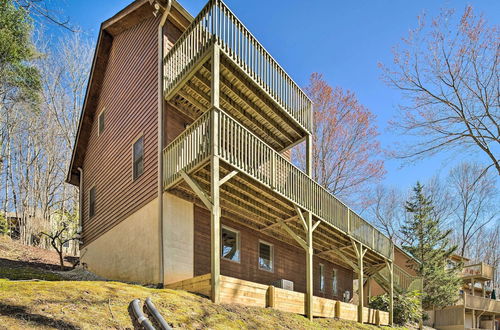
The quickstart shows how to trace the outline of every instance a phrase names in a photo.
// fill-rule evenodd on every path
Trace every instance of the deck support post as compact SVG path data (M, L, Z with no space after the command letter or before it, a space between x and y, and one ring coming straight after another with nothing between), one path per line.
M314 278L313 273L313 233L319 223L313 226L312 216L312 212L306 212L305 217L306 227L306 241L307 245L306 256L306 304L305 308L306 314L309 320L313 320L313 301L314 297L313 295L314 291L313 282ZM312 174L312 135L308 134L306 137L306 173L310 178ZM311 112L311 120L312 118L312 110Z
M371 285L372 278L371 276L367 276L367 295L366 293L367 298L367 302L366 307L369 304L372 292Z
M394 313L393 314L394 307L394 265L392 261L385 260L389 271L389 293L388 291L389 297L389 325L393 327Z
M211 200L212 204L211 215L211 298L214 303L220 303L220 258L221 252L220 242L221 238L220 233L220 201L219 190L220 190L218 146L218 130L219 114L217 109L219 106L220 50L216 44L213 49L212 59L211 100L212 105L215 109L211 114L210 136L211 140Z
M307 234L306 267L306 304L305 308L306 314L309 320L313 320L313 257L313 231L312 214L308 211L305 216L307 225Z
M358 322L363 324L363 319L364 287L364 277L363 260L364 256L367 251L367 249L363 247L363 243L358 243L353 240L352 243L358 259L358 316Z

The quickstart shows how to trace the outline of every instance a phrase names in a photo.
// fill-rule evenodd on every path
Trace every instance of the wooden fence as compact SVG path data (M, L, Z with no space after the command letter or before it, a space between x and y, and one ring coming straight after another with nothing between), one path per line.
M268 307L283 311L305 315L305 294L298 292L281 289L276 287L238 279L226 276L221 276L220 279L221 290L220 295L221 299L221 303L234 304L240 304L248 306L261 307ZM357 321L357 305L314 296L313 307L313 315L317 317L322 317L337 318L346 320ZM183 290L210 296L210 274L203 275L171 284L165 286L170 289ZM363 311L363 322L372 324L387 325L389 322L389 313L365 307Z

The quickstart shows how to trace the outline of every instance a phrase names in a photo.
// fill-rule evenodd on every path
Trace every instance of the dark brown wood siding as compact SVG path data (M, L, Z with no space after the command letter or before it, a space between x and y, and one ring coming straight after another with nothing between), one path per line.
M90 243L157 196L157 33L158 19L152 17L143 21L114 37L110 51L108 63L105 72L98 104L91 129L89 141L84 160L83 229L83 240L85 245ZM136 181L132 181L132 144L139 136L144 136L144 173ZM166 33L168 40L166 49L169 49L182 32L167 21ZM88 192L93 186L96 190L96 215L89 220L88 207ZM98 136L97 115L104 110L106 119L104 132Z
M120 222L133 212L156 197L157 167L157 36L156 32L157 20L150 18L114 37L99 100L91 130L89 142L84 161L84 171L83 236L84 244L88 244ZM144 136L144 173L136 181L132 181L132 144L140 136ZM96 215L89 220L88 213L88 192L93 186L96 190ZM106 119L104 132L98 136L97 115L104 110Z
M241 244L240 248L241 254L239 263L221 259L221 274L259 283L270 284L279 279L286 279L294 282L294 291L305 292L306 281L305 264L305 252L301 249L283 242L231 221L230 219L222 218L222 224L239 231ZM326 260L314 257L314 295L327 298L341 300L344 291L348 290L352 293L353 271L334 264ZM195 205L194 220L195 235L194 240L194 276L202 275L210 272L210 215L208 211ZM274 272L262 270L258 268L258 249L259 239L274 245ZM320 279L319 268L320 262L324 265L325 285L325 291L320 293L319 286ZM338 296L333 295L331 282L333 269L337 269Z

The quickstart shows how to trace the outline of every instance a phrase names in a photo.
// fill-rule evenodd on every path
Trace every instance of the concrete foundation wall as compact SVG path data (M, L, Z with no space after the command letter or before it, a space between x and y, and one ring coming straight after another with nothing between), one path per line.
M100 237L85 247L82 251L82 263L85 263L89 270L98 275L109 279L147 284L159 284L159 245L158 206L157 199L154 199ZM164 253L165 283L177 282L194 276L194 213L193 204L165 192L163 196L164 208Z
M88 270L108 279L144 283L159 283L159 250L158 223L157 218L158 206L157 199L155 199L144 206L88 245L81 252L81 261L86 264Z
M165 284L177 282L194 277L194 208L193 204L168 193L164 193L163 199L164 205L164 215L163 219L164 229L164 244Z

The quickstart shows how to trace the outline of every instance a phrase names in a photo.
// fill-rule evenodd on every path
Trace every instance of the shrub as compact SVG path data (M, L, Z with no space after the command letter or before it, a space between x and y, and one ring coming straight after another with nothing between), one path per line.
M418 322L422 317L420 298L420 291L411 291L404 294L394 294L394 323L401 325L411 322ZM389 297L387 293L383 295L374 297L370 300L369 305L370 308L378 309L384 311L389 311Z
M8 233L8 224L7 219L2 215L4 214L0 214L0 235L7 235Z

